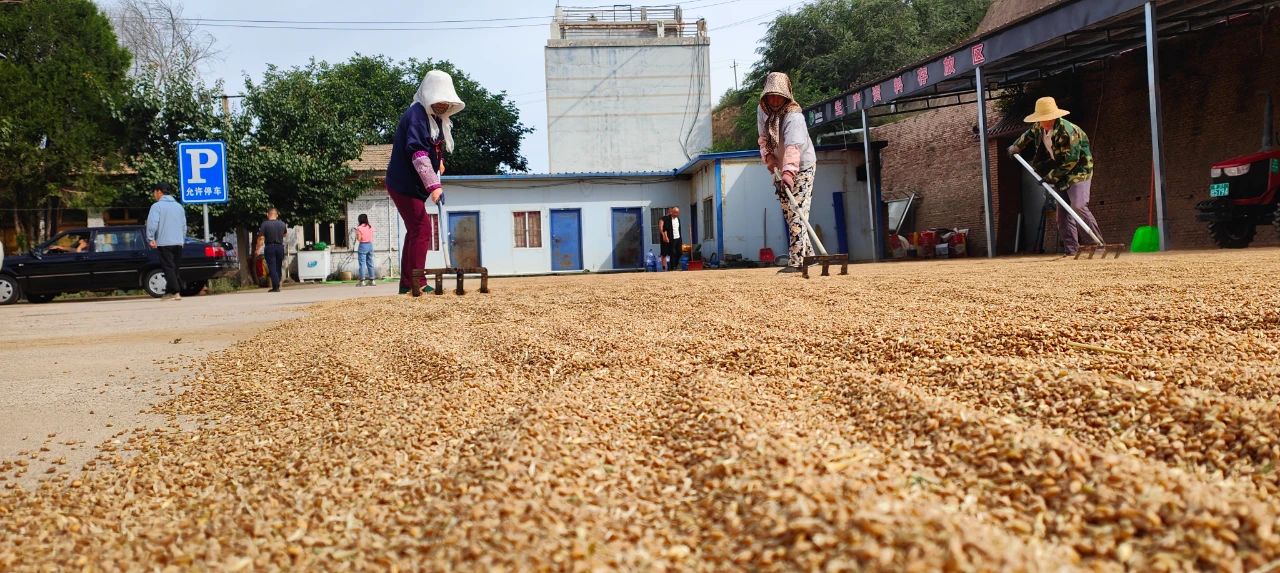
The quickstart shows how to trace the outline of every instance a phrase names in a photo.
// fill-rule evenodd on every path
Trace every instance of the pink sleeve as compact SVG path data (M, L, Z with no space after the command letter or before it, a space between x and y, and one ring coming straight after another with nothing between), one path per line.
M800 149L798 145L786 145L784 151L783 170L795 173L799 171L800 155Z
M762 162L772 171L776 162L776 158L771 155L766 149L767 140L765 136L758 137L758 145Z
M424 187L428 193L432 192L442 186L438 175L431 164L430 158L426 151L418 151L413 156L412 162L422 182Z

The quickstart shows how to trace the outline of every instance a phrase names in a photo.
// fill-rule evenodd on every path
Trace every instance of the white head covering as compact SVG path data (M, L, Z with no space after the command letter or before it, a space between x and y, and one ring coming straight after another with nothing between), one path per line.
M449 117L465 109L465 103L461 101L455 90L451 75L439 70L432 70L426 74L414 97L414 101L422 105L429 118L438 117L443 128L443 135L447 152L452 152L454 148L454 142L451 133L452 123ZM442 114L436 114L431 107L436 103L445 103L450 104L448 110ZM439 128L434 120L428 121L431 137L439 137Z

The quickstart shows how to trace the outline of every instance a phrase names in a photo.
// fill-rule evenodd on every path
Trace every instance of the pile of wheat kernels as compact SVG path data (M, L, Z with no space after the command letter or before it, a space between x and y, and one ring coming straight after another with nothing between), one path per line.
M496 280L491 295L372 299L319 305L307 317L279 325L194 367L191 389L157 408L172 418L171 427L133 432L122 446L109 445L85 474L32 491L0 489L0 569L268 570L303 569L968 571L973 570L1254 570L1280 561L1280 322L1280 251L1256 250L1124 257L1105 261L1034 259L956 261L854 266L850 275L802 279L761 270Z

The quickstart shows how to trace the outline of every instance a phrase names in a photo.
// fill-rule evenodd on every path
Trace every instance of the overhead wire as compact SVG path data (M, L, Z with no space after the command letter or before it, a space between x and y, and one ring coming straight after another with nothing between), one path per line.
M203 26L227 28L336 31L438 31L531 28L545 25L554 16L527 16L441 20L316 20L243 18L208 18L200 17L178 18L178 20ZM703 9L736 3L744 0L699 0L712 3L694 6L698 1L679 4L683 9ZM543 21L534 23L466 26L438 26L442 24L476 24L483 23L537 21ZM600 6L595 8L606 9L614 6Z
M720 30L764 19L779 14L784 11L801 5L807 2L803 0L775 10L725 25L710 28L710 31Z

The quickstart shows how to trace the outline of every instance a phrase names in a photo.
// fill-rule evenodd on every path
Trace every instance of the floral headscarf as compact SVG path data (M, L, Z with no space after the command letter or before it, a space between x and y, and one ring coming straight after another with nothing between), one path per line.
M801 108L794 98L790 79L785 73L777 72L770 72L766 77L762 94L759 105L766 115L765 153L773 155L781 141L781 127L782 119L788 114L794 112L802 112ZM770 109L764 102L767 95L779 95L785 98L786 102L777 110Z

